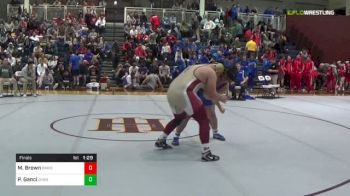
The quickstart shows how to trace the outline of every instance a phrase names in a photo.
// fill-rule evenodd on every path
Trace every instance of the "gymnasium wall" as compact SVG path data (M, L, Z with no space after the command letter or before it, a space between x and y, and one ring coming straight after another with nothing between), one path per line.
M329 0L329 9L335 9L344 8L346 5L346 0Z
M350 17L348 16L287 16L287 36L289 40L297 45L298 47L310 49L313 57L315 60L318 56L322 62L331 62L339 60L350 60Z

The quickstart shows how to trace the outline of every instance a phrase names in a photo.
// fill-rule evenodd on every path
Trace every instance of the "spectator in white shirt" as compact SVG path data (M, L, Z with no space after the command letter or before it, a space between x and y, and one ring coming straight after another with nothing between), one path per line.
M39 62L36 68L38 77L37 79L37 83L40 88L42 84L43 77L47 68L48 68L47 61L47 59L41 58L39 58L38 62Z
M161 53L163 56L163 58L169 59L171 52L171 48L168 42L165 42L163 46L162 47Z
M139 71L139 66L138 68L137 63L133 63L132 66L129 67L129 73L134 73L135 74L134 77L136 80L137 81L139 81L139 74L140 76Z
M100 36L103 32L104 32L106 23L106 20L104 16L100 16L96 22L95 24L96 30Z
M208 35L207 39L210 39L211 38L211 34L212 30L216 28L216 24L212 21L214 20L208 20L205 24L204 22L203 31L207 33Z
M126 90L130 90L135 88L136 86L135 72L133 72L130 74L127 72L126 72L124 77L122 78L123 80L123 88Z
M163 84L169 84L171 79L170 74L170 67L164 63L162 63L159 67L159 75L160 79Z
M129 34L131 38L135 38L137 34L137 30L136 30L135 26L132 26L132 27Z

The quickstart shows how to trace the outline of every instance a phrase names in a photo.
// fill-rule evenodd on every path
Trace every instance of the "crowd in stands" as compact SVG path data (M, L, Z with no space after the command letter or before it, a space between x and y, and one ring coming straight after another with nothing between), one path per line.
M212 17L201 16L197 13L185 21L179 21L174 17L162 17L155 15L147 16L143 13L128 14L124 27L125 41L122 45L122 56L118 56L119 50L118 42L106 43L101 35L104 31L106 21L103 15L99 15L93 9L85 14L74 15L68 13L65 19L57 18L50 21L38 21L36 14L29 15L26 10L19 12L18 16L7 21L0 21L0 95L2 95L4 82L13 84L13 89L17 89L16 82L21 83L26 88L30 83L35 95L36 88L73 88L81 86L92 86L96 83L101 82L106 83L108 78L106 73L100 73L101 58L113 57L113 64L115 68L114 78L117 85L128 90L137 89L154 90L168 86L173 79L189 66L196 64L207 64L211 62L222 62L229 70L234 70L231 78L232 82L231 89L233 97L236 98L235 89L241 89L237 98L242 99L257 85L256 79L257 75L270 75L272 79L272 84L279 84L283 88L300 91L304 90L309 92L325 89L329 92L343 91L349 87L350 77L350 62L324 63L316 62L306 48L296 56L290 55L287 46L287 39L284 33L274 29L270 20L260 21L256 24L253 20L243 22L237 15L237 11L244 11L248 13L256 13L255 9L238 10L239 6L235 5L224 14ZM277 14L277 8L270 10L269 14ZM31 69L36 70L33 76ZM259 65L263 69L258 72Z
M65 18L54 18L47 21L38 20L37 14L33 12L30 16L26 10L20 11L16 17L12 17L5 21L0 21L0 96L3 96L3 86L12 84L17 96L17 83L23 85L23 89L22 93L26 96L26 87L29 86L33 89L33 94L36 95L36 88L77 88L86 86L87 83L99 82L100 78L100 68L101 58L106 58L112 54L112 45L104 42L102 34L106 23L105 18L103 13L97 13L92 9L84 15L81 12L79 15L67 14Z
M176 18L161 17L154 15L148 18L144 13L129 14L124 28L126 40L123 44L123 57L126 63L117 66L115 77L119 86L126 86L130 89L130 85L136 88L140 85L148 73L158 73L161 77L162 84L166 85L187 67L196 64L205 64L211 62L222 62L229 68L234 68L236 72L235 76L232 76L233 84L239 84L243 87L247 87L246 94L257 84L254 80L258 74L257 66L262 64L262 74L271 76L273 84L279 84L283 88L300 91L304 89L309 92L326 87L329 92L334 92L336 88L335 82L343 91L346 83L345 77L349 75L349 62L340 63L334 65L315 63L310 53L305 48L296 56L290 56L286 47L287 39L283 32L280 32L273 28L271 21L260 21L256 26L252 20L244 22L238 18L232 12L228 15L210 18L206 16L202 17L197 14L193 16L189 22L176 20ZM278 14L278 8L270 9L269 14ZM135 79L126 81L127 77ZM324 71L326 65L328 71Z

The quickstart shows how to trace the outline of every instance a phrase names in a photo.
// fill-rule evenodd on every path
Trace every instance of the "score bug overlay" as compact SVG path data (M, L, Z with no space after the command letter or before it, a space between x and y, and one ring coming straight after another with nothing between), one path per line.
M97 186L97 154L16 154L16 186Z

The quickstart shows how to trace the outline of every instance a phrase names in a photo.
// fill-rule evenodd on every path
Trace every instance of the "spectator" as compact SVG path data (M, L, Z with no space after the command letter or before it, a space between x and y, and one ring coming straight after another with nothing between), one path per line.
M15 96L18 96L17 82L15 78L14 80L14 76L10 63L6 60L2 60L4 61L0 62L0 98L3 97L3 87L5 83L9 83L10 84L9 87L9 89L11 84L13 87L14 93L15 91Z
M284 88L284 83L285 85L284 81L287 71L287 61L285 57L286 56L282 56L278 63L278 69L279 71L278 80L281 87Z
M88 69L89 73L89 81L88 79L89 83L91 83L98 82L99 80L98 74L99 74L98 68L99 67L94 64L93 64L91 65L90 65Z
M158 86L161 89L163 89L163 87L162 83L159 78L157 74L152 73L148 75L147 76L144 81L143 81L141 85L141 89L147 90L151 90L154 91Z
M159 68L159 76L162 83L163 84L170 84L171 77L170 76L170 67L164 63L163 62Z
M67 0L66 5L77 5L77 4L76 0Z
M313 76L312 73L314 69L314 62L312 61L310 56L308 56L304 63L303 61L304 66L303 74L304 87L306 87L307 92L310 92L314 90L313 88L314 88Z
M165 42L163 46L162 47L161 53L163 57L163 58L170 59L171 50L170 46L168 42Z
M128 72L126 72L123 78L123 88L126 90L131 90L135 88L136 87L136 83L135 74L133 71L130 75Z
M99 16L98 19L95 24L96 30L99 36L100 35L105 31L106 20L104 16Z
M246 47L245 47L247 52L247 56L248 58L253 55L256 57L257 57L257 52L258 48L256 43L252 38L246 43Z
M206 34L207 32L207 40L211 39L211 35L212 31L216 28L216 24L212 21L214 20L208 20L208 21L204 23L203 30Z
M302 74L304 69L301 57L302 56L298 55L297 56L294 60L292 65L291 82L291 90L293 90L295 89L299 91L301 90L301 84Z
M144 12L142 12L140 18L140 24L142 25L146 25L147 23L147 17Z
M72 54L69 60L69 62L71 73L73 77L73 86L79 86L79 75L80 63L81 59L80 58L77 54L77 52L76 52Z
M268 72L271 77L271 83L275 85L276 85L278 80L278 76L279 70L278 65L277 65L275 60L272 60L271 63L270 68L269 66Z
M54 80L53 76L51 72L47 67L42 78L42 85L38 87L40 88L45 87L49 87L47 88L52 89L54 81Z
M156 15L152 15L150 19L150 22L152 27L152 31L155 31L156 32L160 26L161 22L160 23L160 18Z
M89 72L88 69L90 66L88 61L86 60L82 60L84 61L80 64L79 69L80 73L79 77L81 78L81 82L82 86L86 86L88 73Z
M119 63L119 45L117 41L115 40L113 43L112 47L112 51L111 49L112 53L113 63L113 67L116 68L116 67Z
M35 97L37 96L36 91L36 75L35 71L34 62L33 60L29 60L28 64L22 69L22 72L23 78L20 78L20 80L23 84L23 97L26 97L27 95L27 90L28 84L31 84L32 88L33 96Z
M38 79L37 78L37 83L39 87L39 89L42 85L42 80L45 73L45 71L48 67L47 63L47 59L45 58L46 59L42 58L39 58L39 63L38 63L36 68Z
M135 56L139 57L139 58L144 60L147 56L147 54L145 50L142 45L143 44L138 44L138 46L139 47L135 48Z
M122 87L123 85L123 77L126 73L127 72L123 65L121 64L120 63L117 67L117 69L115 71L114 76L113 78L115 79L117 86L118 86Z
M237 72L234 78L235 78L233 82L232 94L232 98L233 100L237 100L237 88L235 87L239 86L240 87L239 92L238 100L244 100L244 96L245 90L247 84L248 78L246 73L242 68L241 70L241 66L238 62L236 65Z

